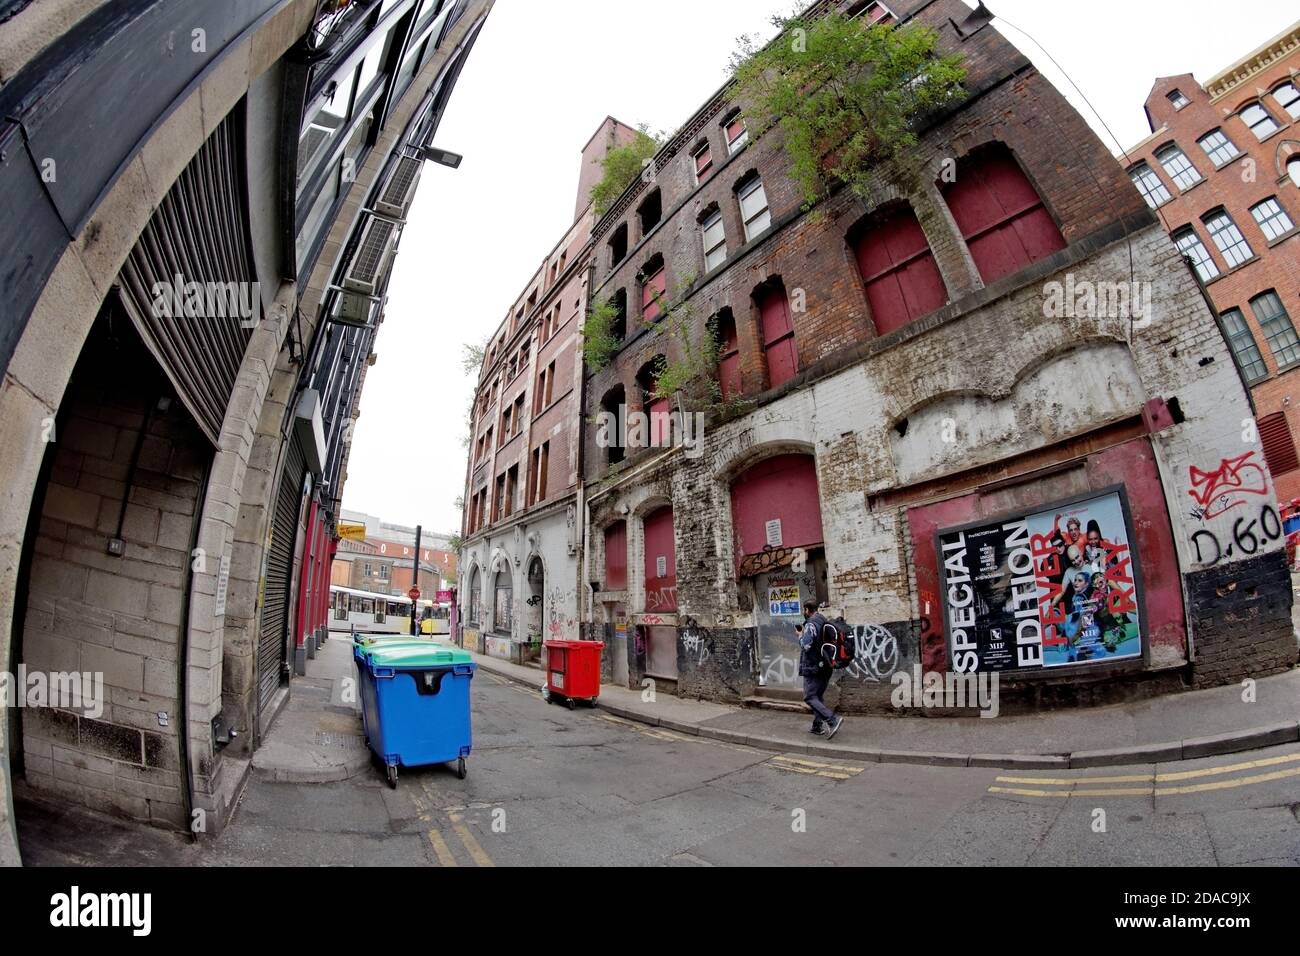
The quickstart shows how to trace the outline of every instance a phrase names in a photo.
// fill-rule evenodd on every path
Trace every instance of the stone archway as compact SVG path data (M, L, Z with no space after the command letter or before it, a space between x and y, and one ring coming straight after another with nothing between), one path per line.
M521 650L521 655L526 659L538 659L541 655L541 646L544 639L548 636L545 631L545 614L546 610L545 587L545 569L541 557L535 554L529 560L525 581L526 595L523 612L523 637L526 644Z

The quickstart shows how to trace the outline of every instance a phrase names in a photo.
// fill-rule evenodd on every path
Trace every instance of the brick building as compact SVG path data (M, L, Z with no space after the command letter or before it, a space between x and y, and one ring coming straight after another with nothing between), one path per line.
M329 577L352 429L404 217L460 69L492 7L492 0L249 0L240 3L146 0L129 3L8 3L0 17L0 189L7 211L0 219L0 366L0 486L0 657L7 671L102 675L104 694L95 707L65 701L0 712L0 864L18 861L10 782L43 799L66 801L166 827L219 832L247 778L249 759L290 697L292 666L324 636Z
M471 446L467 471L458 598L463 646L522 662L539 657L543 638L579 637L581 582L581 449L580 445L583 372L579 326L586 312L591 228L594 218L588 196L601 175L599 162L611 146L629 142L635 131L611 118L605 118L583 151L574 223L543 260L487 344L471 414Z
M1296 452L1300 413L1292 402L1300 399L1300 340L1294 323L1300 308L1300 84L1300 26L1299 22L1202 84L1189 74L1157 79L1144 103L1152 134L1128 150L1125 161L1131 177L1196 271L1214 306L1241 376L1250 389L1264 451L1282 502L1300 496L1300 460Z
M383 521L375 516L344 509L341 518L345 523L365 525L364 541L341 540L333 560L331 583L381 594L406 595L412 584L416 529ZM420 537L420 568L419 583L423 600L434 600L437 590L452 586L457 579L457 553L452 549L450 536L424 530Z
M591 300L611 302L622 315L622 345L609 367L588 374L584 416L651 414L650 428L618 445L590 423L584 431L585 582L592 590L588 633L605 638L607 678L720 701L798 695L794 629L802 600L824 601L856 625L859 659L831 693L842 708L886 706L895 672L998 670L1005 703L1108 699L1131 692L1220 682L1287 667L1297 659L1280 526L1258 441L1241 427L1251 413L1230 353L1198 286L1162 227L1097 137L1028 59L957 0L837 4L899 25L918 20L937 30L941 49L965 54L966 100L924 122L915 158L928 173L908 189L879 177L864 200L841 189L810 216L803 211L774 135L752 142L725 85L688 120L592 230ZM660 397L654 376L711 329L716 336L721 404ZM697 442L662 440L679 408L706 414ZM659 320L665 304L694 325L686 339ZM1024 573L1043 596L1022 614ZM972 605L971 561L983 568L979 607ZM1033 530L1033 551L1011 547Z

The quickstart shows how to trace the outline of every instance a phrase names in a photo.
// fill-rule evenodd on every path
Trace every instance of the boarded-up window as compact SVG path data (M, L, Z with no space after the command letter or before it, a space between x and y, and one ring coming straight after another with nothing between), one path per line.
M785 288L780 284L764 287L757 297L762 338L767 367L769 388L774 388L794 377L798 370L798 360L794 332Z
M953 181L941 183L942 192L981 275L986 284L1013 273L1065 247L1064 239L1037 192L1008 150L999 145L983 149L966 158L959 164Z
M810 454L786 454L763 460L739 475L731 484L732 523L736 540L735 552L738 560L763 551L767 548L790 548L805 547L822 543L823 535L815 462Z
M605 567L604 590L624 590L627 585L627 538L626 523L620 521L605 530Z
M716 332L719 345L719 381L723 402L728 401L742 394L738 337L735 322L730 310L724 310L717 318L717 327Z
M647 516L644 521L645 581L645 611L650 612L674 612L677 608L675 565L675 550L673 526L673 512L671 506L665 506Z
M1284 412L1279 412L1258 418L1258 428L1265 456L1270 472L1275 476L1287 473L1300 467L1300 463L1292 434Z
M873 218L854 236L854 250L878 335L883 335L941 307L947 302L946 289L925 235L911 207L904 204Z
M648 266L642 288L642 318L644 322L653 322L661 313L661 301L666 291L666 273L661 261L654 265Z

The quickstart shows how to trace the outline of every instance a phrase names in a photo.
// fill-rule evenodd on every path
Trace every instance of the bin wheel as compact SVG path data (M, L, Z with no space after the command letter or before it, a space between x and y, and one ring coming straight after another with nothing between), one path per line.
M551 693L548 687L543 687L541 692L544 702L550 703L552 699Z
M570 710L574 710L576 707L576 701L572 698L567 698L567 705Z
M390 788L396 789L398 777L398 769L396 765L388 765L386 769L387 781Z
M458 758L457 771L458 778L462 780L466 778L467 771L465 758L463 756Z
M594 697L588 700L589 707L594 708L597 706L597 702L598 698Z

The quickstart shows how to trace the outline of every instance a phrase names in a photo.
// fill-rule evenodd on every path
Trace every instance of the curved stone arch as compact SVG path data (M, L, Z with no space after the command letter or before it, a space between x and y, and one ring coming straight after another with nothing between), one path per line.
M1275 169L1280 179L1286 180L1289 175L1288 168L1290 163L1300 157L1300 140L1292 138L1285 138L1278 141L1274 154Z
M787 427L789 434L767 439L737 453L726 461L716 466L712 475L714 482L724 487L728 486L741 474L764 460L786 454L807 454L816 459L816 446L796 432L806 435L807 429L796 429L793 422L783 422Z

